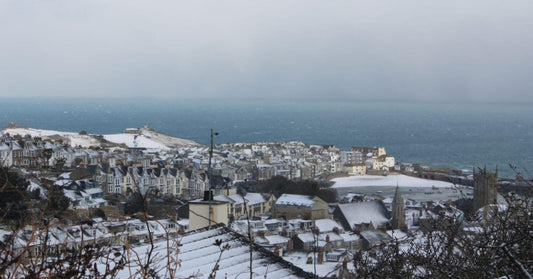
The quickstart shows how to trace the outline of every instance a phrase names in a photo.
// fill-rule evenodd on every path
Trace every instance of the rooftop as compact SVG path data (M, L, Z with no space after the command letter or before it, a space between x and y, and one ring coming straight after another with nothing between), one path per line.
M296 206L311 207L315 204L316 201L314 200L312 196L301 195L289 194L282 194L278 199L276 202L276 205L292 206Z
M243 236L233 231L226 227L216 227L216 228L196 230L183 235L179 242L179 253L178 257L180 264L176 274L176 278L208 278L220 254L219 269L216 274L216 278L235 278L241 274L248 274L249 262L249 245L247 239ZM277 256L265 249L257 245L253 245L253 267L254 277L262 277L267 275L267 278L313 278L312 274L308 273ZM160 255L161 261L154 261L154 270L159 270L162 274L166 268L167 242L156 243L154 255ZM144 251L150 247L147 245L134 248L140 257L146 257ZM126 268L118 274L117 278L124 278L129 277L129 268ZM129 265L134 270L139 267L135 262ZM221 252L220 248L228 245L229 249ZM215 241L221 241L220 246L215 245ZM145 262L144 258L140 261Z

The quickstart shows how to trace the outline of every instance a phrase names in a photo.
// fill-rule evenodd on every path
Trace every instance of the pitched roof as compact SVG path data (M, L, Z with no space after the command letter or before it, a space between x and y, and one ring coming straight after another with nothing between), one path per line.
M248 205L251 205L260 204L264 202L265 202L265 200L263 196L259 193L246 193L245 198L246 201ZM237 194L233 194L235 195L229 195L228 198L232 199L237 204L242 204L243 202L243 197Z
M364 231L360 233L361 237L368 241L368 242L373 243L392 239L393 238L386 233L380 231L374 230L372 231Z
M329 232L334 231L332 230L336 227L341 230L342 226L335 221L330 219L319 219L314 221L315 223L315 225L318 229L320 233Z
M273 245L278 244L282 244L287 243L290 239L286 237L279 235L267 235L269 236L265 236L265 238L268 242L268 244Z
M219 268L216 274L218 278L234 278L240 274L247 274L249 266L249 242L245 237L233 231L226 227L217 227L209 229L204 229L188 232L179 239L179 254L177 255L180 263L176 273L176 278L208 278L220 255ZM253 244L253 271L256 277L262 277L266 274L268 278L313 278L312 274L308 273L277 256L259 245ZM154 254L159 255L166 255L167 242L156 243ZM154 270L161 270L162 274L166 268L166 260L163 260L154 262ZM149 247L145 245L134 248L141 257L145 257L145 253L141 253ZM120 278L129 276L129 269L125 268L116 276ZM229 244L229 249L221 252L219 248ZM222 242L220 246L213 245L217 240ZM138 265L132 264L131 268L136 269ZM140 260L144 263L144 258Z
M312 207L315 203L316 202L312 196L301 195L289 194L282 194L278 199L275 204L279 206L297 206L308 207Z
M381 201L370 201L368 202L363 202L343 204L339 204L337 207L344 217L351 228L356 224L368 223L372 222L375 228L376 227L386 224L389 220L388 212L385 207Z

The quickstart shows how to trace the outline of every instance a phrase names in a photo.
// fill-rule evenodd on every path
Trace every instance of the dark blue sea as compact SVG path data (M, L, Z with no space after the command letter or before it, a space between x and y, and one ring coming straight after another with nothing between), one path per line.
M397 161L426 164L432 166L448 166L469 171L474 167L499 168L501 177L514 177L515 172L508 167L512 163L527 177L533 176L533 110L527 104L450 104L403 102L319 102L297 101L258 101L210 100L136 99L113 99L0 99L0 126L6 126L14 120L21 125L36 128L78 132L82 130L96 134L119 133L128 127L140 127L146 125L167 134L208 144L211 127L220 133L214 142L301 141L312 144L331 144L343 149L361 145L386 147L387 152L395 156Z

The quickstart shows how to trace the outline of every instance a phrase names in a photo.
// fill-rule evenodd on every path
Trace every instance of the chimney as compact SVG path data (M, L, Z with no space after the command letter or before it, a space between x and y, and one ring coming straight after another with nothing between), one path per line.
M210 190L206 190L208 191L204 191L204 196L203 201L212 201L213 199L213 192Z
M287 244L287 252L291 252L293 249L293 240L291 239L290 238Z
M324 253L323 249L320 249L319 253L318 254L317 264L323 264L324 258Z
M278 246L276 246L274 252L274 254L280 257L284 256L283 255L283 251L282 247Z

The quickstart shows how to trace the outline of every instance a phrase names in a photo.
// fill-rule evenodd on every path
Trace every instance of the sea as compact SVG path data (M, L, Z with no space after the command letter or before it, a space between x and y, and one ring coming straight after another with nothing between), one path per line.
M76 132L83 131L94 134L105 134L120 133L126 128L148 126L158 131L174 136L192 140L205 144L209 144L211 128L219 134L214 139L215 143L257 142L268 141L301 141L309 144L334 145L342 150L347 150L354 146L382 146L400 162L419 163L431 166L444 166L471 172L473 168L486 167L491 170L498 168L500 177L514 178L518 172L525 177L533 177L533 111L529 104L433 103L428 102L314 101L299 100L283 101L263 100L259 101L222 99L213 100L181 99L136 99L126 98L96 99L63 98L59 99L41 98L11 98L0 100L0 124L3 128L11 122L16 122L20 125L34 128Z

